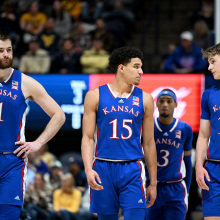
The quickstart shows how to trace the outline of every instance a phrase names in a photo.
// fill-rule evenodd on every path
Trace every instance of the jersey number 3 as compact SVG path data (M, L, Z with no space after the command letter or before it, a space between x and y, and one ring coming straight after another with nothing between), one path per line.
M125 124L128 123L132 124L133 122L133 120L131 119L123 119L122 127L126 129L128 131L128 135L126 136L123 135L123 133L121 133L121 139L129 139L132 135L132 129L129 125ZM117 135L117 129L118 123L118 119L115 119L110 122L108 123L111 124L112 124L112 136L109 138L114 139L119 139L119 137Z
M160 164L158 161L157 164L159 167L164 167L168 165L169 161L168 157L170 153L168 150L160 150L160 155L161 153L165 153L162 157L162 158L164 161L164 163Z

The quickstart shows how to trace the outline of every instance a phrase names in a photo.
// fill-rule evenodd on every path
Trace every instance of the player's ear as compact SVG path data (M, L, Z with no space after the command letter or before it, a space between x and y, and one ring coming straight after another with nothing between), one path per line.
M119 71L123 71L124 69L124 65L120 64L118 67L118 69Z
M178 104L179 103L175 102L175 108L177 108Z

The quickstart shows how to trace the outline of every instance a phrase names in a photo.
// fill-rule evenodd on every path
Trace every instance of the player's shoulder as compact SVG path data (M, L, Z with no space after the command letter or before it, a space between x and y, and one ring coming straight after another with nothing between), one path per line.
M145 105L146 103L146 105L154 102L153 98L151 94L143 91L143 104Z
M92 89L87 92L85 97L84 104L85 106L86 104L90 106L95 106L93 105L97 106L99 101L99 88L94 88L96 89Z
M213 86L207 89L203 92L203 95L207 95L211 93L219 90L219 85L213 85Z
M179 120L178 123L185 131L192 132L192 130L191 126L187 123L183 121Z

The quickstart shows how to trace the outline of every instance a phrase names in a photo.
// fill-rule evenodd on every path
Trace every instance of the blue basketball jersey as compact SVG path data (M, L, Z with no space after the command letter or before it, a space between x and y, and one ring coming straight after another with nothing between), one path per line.
M0 152L12 152L16 149L15 142L19 140L25 141L24 133L25 119L25 111L27 106L25 100L24 96L21 89L21 78L22 74L19 70L12 69L10 76L4 82L0 82L0 139Z
M107 159L112 160L135 160L143 158L143 152L141 144L141 133L142 121L144 113L143 102L143 94L142 90L134 86L133 85L132 90L128 96L124 98L115 97L109 85L104 85L99 88L99 104L97 114L97 137L95 149L95 156L99 158Z
M220 94L219 85L216 85L206 90L203 94L201 104L201 108L202 112L201 119L210 120L211 126L211 135L209 145L207 151L207 158L209 159L220 160L220 149L219 147L220 139Z
M192 142L193 134L192 130L190 126L184 122L174 118L173 124L167 126L163 125L159 122L159 118L155 118L154 135L156 145L157 153L157 161L158 159L157 168L157 177L158 181L163 182L173 182L178 181L184 178L186 174L186 171L184 161L183 162L184 151L188 151L192 149ZM147 171L147 177L149 177Z

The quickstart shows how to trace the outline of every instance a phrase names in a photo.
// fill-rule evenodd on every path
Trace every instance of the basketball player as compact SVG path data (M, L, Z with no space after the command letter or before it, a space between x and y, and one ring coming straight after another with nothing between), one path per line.
M202 195L203 199L202 203L203 209L203 215L205 220L220 220L220 154L220 95L219 84L204 91L202 98L201 105L201 111L202 111L200 123L200 129L196 147L196 178L198 185L202 190ZM218 44L209 48L203 52L203 57L208 59L209 66L208 70L212 72L214 79L219 80L220 78L220 44ZM207 158L207 162L204 166L204 163Z
M146 220L185 220L187 210L188 194L190 186L192 173L192 167L191 156L193 132L190 126L184 122L173 117L174 110L177 106L177 99L175 94L172 90L166 89L161 91L158 95L156 104L159 112L159 118L155 118L154 135L157 152L157 175L158 179L157 192L158 195L154 205L146 210ZM146 177L148 178L148 171Z
M91 188L91 202L90 211L98 214L98 220L118 220L118 215L119 207L121 207L126 220L141 220L145 218L145 212L146 206L145 199L145 171L142 160L145 152L145 159L149 170L150 184L147 190L146 195L150 200L147 206L150 207L154 203L156 196L156 170L157 166L156 151L153 133L153 115L154 105L152 96L144 92L134 85L139 85L143 73L142 68L142 63L143 55L138 49L129 47L124 47L114 50L109 59L109 65L116 74L113 82L99 87L88 92L85 98L84 107L82 149L82 155L88 182ZM143 134L143 146L140 141L141 129ZM96 129L95 153L94 155L94 135Z
M29 153L39 150L41 146L50 140L58 131L65 121L65 115L57 103L51 98L40 84L32 78L12 68L13 56L11 38L7 33L0 32L0 220L14 220L19 219L21 209L23 202L25 186L26 166L26 158ZM27 106L25 101L28 98L36 101L51 118L46 128L40 136L34 142L25 142L24 132L25 120L25 110Z

